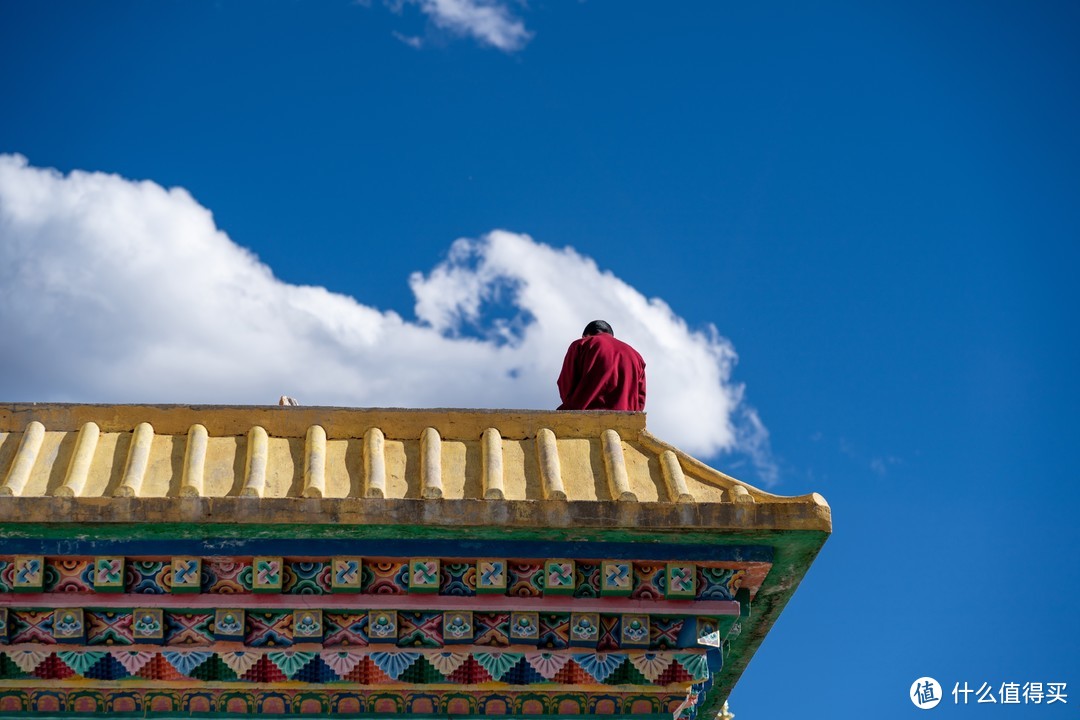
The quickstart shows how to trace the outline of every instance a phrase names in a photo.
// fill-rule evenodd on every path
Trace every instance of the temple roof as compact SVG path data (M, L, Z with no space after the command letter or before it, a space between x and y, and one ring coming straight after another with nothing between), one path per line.
M0 406L0 645L0 665L22 669L0 680L0 712L50 713L65 703L84 703L87 682L97 687L92 714L107 715L151 703L171 711L223 711L241 700L252 714L315 702L324 714L431 713L430 703L474 715L490 705L511 713L603 712L638 718L693 717L718 711L831 533L831 509L820 495L774 496L708 466L650 434L644 413L367 409L316 407L11 404ZM82 662L116 641L151 665L152 673L111 665L108 674ZM58 643L74 649L67 665L43 661ZM540 623L539 635L524 632L516 623ZM181 678L192 687L181 693L169 684ZM138 634L154 625L158 636Z
M157 510L182 514L187 521L201 518L197 508L215 504L177 501L203 499L245 508L241 521L287 521L291 507L310 521L312 512L360 512L381 500L505 501L530 506L610 505L607 513L573 512L562 516L567 524L627 520L682 526L714 523L726 517L729 526L766 524L776 529L831 529L829 506L819 494L786 497L769 494L707 466L647 432L644 413L434 409L426 410L287 407L14 404L0 407L0 495L22 498L94 499L95 512L108 512L106 499L152 499ZM511 524L560 523L551 513L520 511L505 519ZM55 503L23 503L19 511L54 508ZM437 524L441 512L424 516Z

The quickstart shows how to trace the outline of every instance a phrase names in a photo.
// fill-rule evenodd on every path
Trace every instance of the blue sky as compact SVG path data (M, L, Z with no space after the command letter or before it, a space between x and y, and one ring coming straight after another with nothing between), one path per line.
M914 678L929 674L945 684L1069 682L1069 705L955 707L950 697L933 712L950 716L1065 717L1080 704L1076 481L1071 465L1076 433L1080 235L1080 8L1067 3L481 3L470 0L403 2L0 2L0 333L0 396L7 400L269 402L285 391L311 403L554 407L554 374L565 346L593 316L609 316L618 333L648 352L650 427L731 473L785 495L820 491L833 506L836 531L731 698L739 718L824 717L906 717L920 712L905 697ZM296 366L320 368L325 384L296 378Z

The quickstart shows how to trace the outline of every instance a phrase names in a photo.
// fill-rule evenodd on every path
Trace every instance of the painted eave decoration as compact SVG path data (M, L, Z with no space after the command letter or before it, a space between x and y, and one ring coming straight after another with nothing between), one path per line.
M11 404L0 406L0 714L91 716L137 715L490 716L596 714L641 718L711 717L723 703L831 532L831 509L820 495L773 496L711 468L649 434L641 413L365 409L285 407Z

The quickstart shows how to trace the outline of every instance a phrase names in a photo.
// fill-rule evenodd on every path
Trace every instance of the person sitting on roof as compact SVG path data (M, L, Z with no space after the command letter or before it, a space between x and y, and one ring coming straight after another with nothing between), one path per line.
M586 326L580 339L573 342L568 349L557 384L562 402L558 410L592 410L597 409L635 411L644 411L646 391L645 364L640 354L630 345L615 338L611 326L603 320L595 320Z

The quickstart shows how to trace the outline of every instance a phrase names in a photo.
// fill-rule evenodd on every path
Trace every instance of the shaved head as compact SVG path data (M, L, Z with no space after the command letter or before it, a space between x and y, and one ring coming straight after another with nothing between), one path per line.
M603 320L594 320L587 325L583 331L582 337L591 336L601 334L615 335L609 323Z

